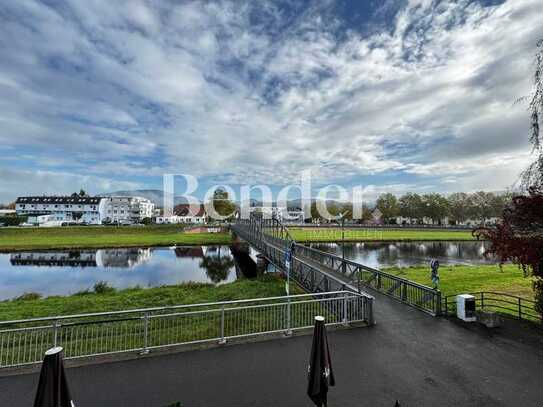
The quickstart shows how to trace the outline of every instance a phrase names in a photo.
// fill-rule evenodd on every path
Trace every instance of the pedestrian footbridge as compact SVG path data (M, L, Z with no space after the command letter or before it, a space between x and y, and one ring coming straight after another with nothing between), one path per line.
M275 218L267 219L257 214L252 214L249 219L239 219L231 226L231 230L240 238L246 241L264 256L278 269L283 273L294 280L307 291L311 293L317 293L337 291L349 291L364 294L368 289L394 298L402 302L432 315L436 316L441 314L441 292L431 288L331 254L310 247L296 242L289 233L288 228ZM368 301L372 296L367 296Z

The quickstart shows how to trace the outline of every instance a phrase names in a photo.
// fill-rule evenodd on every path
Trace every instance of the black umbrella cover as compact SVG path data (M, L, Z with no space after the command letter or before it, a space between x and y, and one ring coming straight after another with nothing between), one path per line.
M45 355L42 365L38 387L34 404L34 407L75 407L71 397L67 382L63 361L63 350L60 346L48 350Z
M318 407L327 406L327 395L329 386L334 386L335 382L331 362L325 326L324 321L324 317L318 316L315 319L314 334L308 370L308 380L309 378L307 393L309 397Z

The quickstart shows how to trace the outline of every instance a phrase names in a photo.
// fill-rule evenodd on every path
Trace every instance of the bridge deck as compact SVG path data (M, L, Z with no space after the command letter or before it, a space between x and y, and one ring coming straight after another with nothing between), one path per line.
M345 283L348 288L353 291L358 292L358 288L356 284L352 279L347 277L340 273L336 272L336 271L317 262L312 259L308 258L305 256L294 256L309 264L317 269L322 273L332 276L337 279Z

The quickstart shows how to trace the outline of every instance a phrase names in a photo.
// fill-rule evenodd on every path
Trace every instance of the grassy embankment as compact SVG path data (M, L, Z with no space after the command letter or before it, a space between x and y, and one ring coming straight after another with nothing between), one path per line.
M474 239L470 231L438 230L425 230L401 229L345 228L345 240L350 241L428 241L436 240L445 241L472 240ZM342 240L342 233L341 228L295 228L289 228L290 233L295 240L299 242L315 242L338 241Z
M498 265L451 266L441 266L439 270L440 278L440 286L443 296L453 295L463 293L491 292L507 294L534 301L534 294L532 286L533 279L529 277L524 277L522 271L515 265L509 264L503 266L501 270ZM486 308L516 317L518 316L517 299L504 296L490 294L485 296L485 303ZM429 267L416 266L407 268L390 268L385 271L419 283L431 286ZM523 318L541 322L536 310L523 308L524 314ZM523 302L524 306L531 308L535 305L529 302ZM496 300L510 301L510 303L504 303ZM500 306L505 308L494 308L493 305Z
M439 270L440 280L440 289L445 296L454 294L487 291L492 291L510 294L533 300L532 279L524 277L522 271L515 265L504 265L501 271L498 265L480 265L466 266L460 265L446 266L442 265ZM405 268L390 268L382 270L384 271L431 287L430 270L428 266L416 266Z
M5 251L88 248L100 248L146 246L192 245L211 244L228 244L231 239L228 233L184 233L181 226L174 225L163 225L159 226L131 227L65 227L43 228L0 228L0 250Z
M258 298L281 296L285 295L285 284L283 279L272 274L268 274L255 279L243 279L227 284L217 286L201 283L190 283L152 288L133 288L117 290L105 286L99 293L87 291L67 296L53 296L44 298L32 299L32 295L24 295L18 299L9 300L0 302L0 320L11 320L64 315L132 309L203 303ZM290 289L296 295L304 292L293 284Z

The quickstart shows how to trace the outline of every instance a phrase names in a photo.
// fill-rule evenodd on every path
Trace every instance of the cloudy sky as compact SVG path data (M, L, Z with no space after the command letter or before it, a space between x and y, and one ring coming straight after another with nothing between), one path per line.
M91 193L140 188L161 188L163 173L186 173L199 177L203 186L218 182L271 184L278 187L297 180L301 171L311 169L316 183L358 184L375 191L403 192L497 190L509 187L529 160L528 128L529 118L525 103L514 103L517 98L529 94L537 38L543 38L543 6L541 0L461 0L241 1L47 0L2 1L0 13L0 203L23 194L66 193L85 188Z

